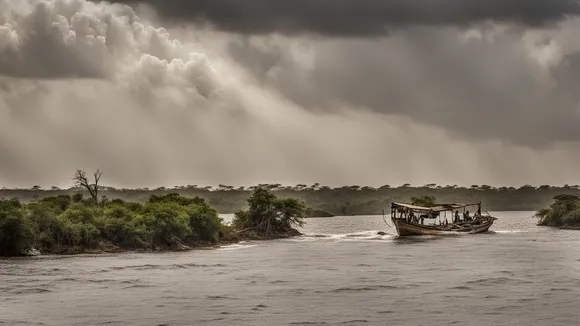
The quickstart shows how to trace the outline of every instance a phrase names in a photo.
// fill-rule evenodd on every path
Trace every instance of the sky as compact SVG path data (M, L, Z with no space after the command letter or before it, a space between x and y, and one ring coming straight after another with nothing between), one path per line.
M346 185L454 184L527 185L580 183L576 165L580 157L580 37L580 4L569 0L387 0L381 1L359 0L198 0L192 1L130 0L109 2L94 0L0 0L0 187L70 186L75 169L103 171L102 183L118 187L148 187L182 185L251 185L260 183Z

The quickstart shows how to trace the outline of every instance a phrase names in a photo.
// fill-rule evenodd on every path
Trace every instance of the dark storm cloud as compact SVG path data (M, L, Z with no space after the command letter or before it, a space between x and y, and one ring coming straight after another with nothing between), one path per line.
M418 0L243 0L114 0L111 2L120 2L135 5L140 3L150 5L164 18L186 21L207 22L222 30L250 34L262 34L276 31L284 34L311 33L341 36L382 35L390 28L402 27L419 24L436 25L465 25L486 20L509 21L534 26L549 24L568 15L579 15L580 9L576 0L438 0L432 1Z
M296 49L295 43L283 38L273 38L269 43L250 38L243 38L230 44L230 54L265 87L271 87L302 107L317 112L340 112L343 107L365 109L389 116L402 116L443 128L459 139L500 139L505 142L539 148L563 141L580 141L578 101L580 61L579 50L571 49L569 54L561 58L556 54L563 48L546 42L519 28L507 29L503 31L487 31L492 35L468 37L466 33L452 29L413 28L381 40L353 39L322 40L311 44L304 50ZM539 55L548 51L555 52L545 56L550 63L543 63ZM558 41L564 44L573 44L573 39L563 38ZM575 29L574 24L564 30ZM307 53L305 60L301 53Z
M221 18L223 29L264 33L278 30L353 36L382 32L383 23L410 23L384 37L313 37L312 33L297 35L243 35L200 28L194 24L172 24L169 19L144 19L129 6L84 0L0 0L0 184L10 185L70 186L70 173L79 167L88 170L102 168L109 184L133 187L184 184L326 183L332 185L350 184L407 183L578 183L569 178L579 162L580 116L577 103L580 92L580 42L578 36L580 18L565 19L547 28L529 28L521 24L484 22L466 29L453 26L410 26L412 22L457 23L492 17L536 24L552 23L569 9L564 1L528 2L517 9L507 0L498 15L489 13L500 2L463 2L451 11L449 5L420 7L399 3L419 11L416 15L377 17L364 1L356 11L338 0L323 13L321 1L308 4L320 6L308 16L302 1L295 10L280 1L257 12L258 2L238 1L228 9L236 20L224 20L215 1L188 3L199 10L197 18L204 16ZM170 17L168 9L178 3L168 0L165 16ZM378 12L387 5L377 0ZM472 8L488 8L485 15Z

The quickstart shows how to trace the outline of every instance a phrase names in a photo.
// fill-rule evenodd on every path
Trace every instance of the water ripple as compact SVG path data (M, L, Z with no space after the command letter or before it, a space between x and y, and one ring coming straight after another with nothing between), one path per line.
M216 250L209 250L174 253L141 253L12 259L0 259L0 325L37 325L39 320L50 325L209 325L391 325L398 324L429 325L470 324L498 325L507 323L518 325L576 325L577 317L580 255L576 254L580 241L580 231L561 232L552 229L536 227L528 212L496 212L499 219L490 233L452 237L420 237L401 239L394 236L394 230L384 225L381 216L357 216L307 220L303 237L274 241L246 242Z

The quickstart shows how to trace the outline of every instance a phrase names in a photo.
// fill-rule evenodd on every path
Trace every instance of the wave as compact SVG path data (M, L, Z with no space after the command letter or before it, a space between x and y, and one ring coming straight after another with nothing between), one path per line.
M51 290L43 288L38 288L32 287L34 288L15 289L11 291L8 291L12 294L17 295L28 294L32 294L47 293L52 292Z
M212 264L212 265L192 263L185 264L179 264L161 265L147 264L141 265L119 266L115 266L108 269L114 271L127 270L166 270L179 269L202 268L224 267L227 265L221 264Z
M46 325L45 323L33 322L29 321L11 320L4 320L0 319L0 325L5 325L3 324L10 325Z
M308 233L304 234L300 237L296 238L299 242L300 240L304 241L325 240L350 241L366 241L370 240L379 241L390 240L395 238L395 234L390 234L375 230L371 230L367 231L364 231L352 233L340 234L336 234Z
M147 284L135 284L131 285L123 287L123 289L127 289L142 288L150 288L155 287L155 285Z
M243 241L238 243L224 246L220 247L217 249L215 250L233 250L244 249L253 247L257 246L257 244L253 244L246 241Z
M345 287L334 289L327 292L334 293L344 293L363 292L381 290L396 290L402 288L397 286L391 285L375 285L373 286L351 287ZM322 293L322 291L317 291L314 293Z
M274 280L276 281L271 281L268 283L273 284L281 284L288 283L288 281L280 280Z
M361 319L359 320L353 320L341 322L340 324L344 324L359 323L366 323L370 322L367 320Z
M527 230L494 230L489 232L492 232L500 234L507 234L524 233L528 233L531 231Z
M214 296L206 296L206 299L211 300L238 300L238 298L222 295L216 295Z
M487 278L482 278L474 280L468 281L465 283L474 286L493 286L511 284L530 284L534 282L526 280L521 279L506 277L485 277Z

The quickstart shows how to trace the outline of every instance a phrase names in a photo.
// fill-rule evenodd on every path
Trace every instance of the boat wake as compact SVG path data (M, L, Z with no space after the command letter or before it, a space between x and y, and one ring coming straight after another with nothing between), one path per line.
M250 243L246 241L241 241L243 242L235 243L237 244L226 245L219 248L216 250L233 250L244 249L248 248L255 247L258 245L256 244Z
M282 241L301 242L312 241L333 241L337 242L352 241L380 241L391 240L397 237L396 234L392 234L376 230L378 231L364 231L352 233L342 234L307 233L305 233L301 236L284 239L279 239ZM236 250L249 248L259 246L261 241L256 242L252 241L242 241L242 242L219 247L217 250Z
M383 232L378 230L376 231L364 231L352 233L342 234L329 234L307 233L300 237L295 239L298 241L309 241L322 240L345 241L367 241L372 240L377 241L390 240L396 237L396 235Z
M507 234L524 233L528 233L531 231L527 230L490 230L489 233Z

